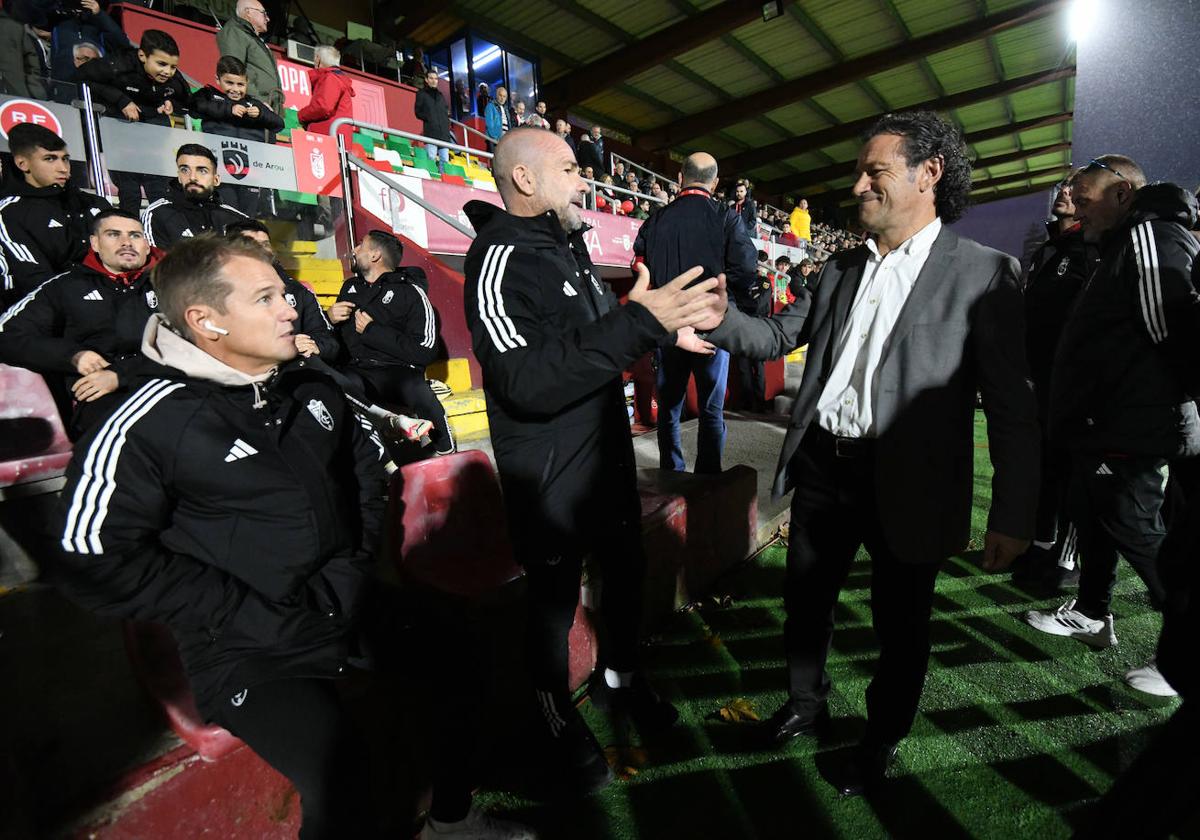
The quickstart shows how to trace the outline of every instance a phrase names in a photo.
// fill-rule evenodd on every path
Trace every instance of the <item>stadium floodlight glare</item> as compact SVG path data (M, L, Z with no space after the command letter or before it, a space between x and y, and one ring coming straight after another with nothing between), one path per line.
M1074 0L1068 11L1068 36L1075 41L1083 41L1092 30L1099 15L1098 1L1094 0Z

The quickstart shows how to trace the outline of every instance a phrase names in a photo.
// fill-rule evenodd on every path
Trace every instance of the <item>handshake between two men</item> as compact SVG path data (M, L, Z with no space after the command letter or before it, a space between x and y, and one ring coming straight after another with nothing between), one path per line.
M695 353L711 355L715 352L715 346L696 335L697 331L710 331L720 325L726 313L728 302L725 273L700 281L704 269L700 266L694 267L661 286L652 289L650 274L645 265L639 263L636 268L637 279L627 299L645 307L668 333L676 333L676 347Z

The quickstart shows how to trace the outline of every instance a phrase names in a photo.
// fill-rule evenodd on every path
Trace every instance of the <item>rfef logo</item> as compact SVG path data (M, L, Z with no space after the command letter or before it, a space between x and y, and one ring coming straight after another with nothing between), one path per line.
M15 99L4 103L0 108L0 132L6 140L10 130L16 125L22 123L30 123L45 127L61 137L63 133L62 125L56 115L43 104L28 99Z
M232 177L238 180L244 179L250 173L250 162L248 146L244 143L222 140L221 145L222 162L225 168Z

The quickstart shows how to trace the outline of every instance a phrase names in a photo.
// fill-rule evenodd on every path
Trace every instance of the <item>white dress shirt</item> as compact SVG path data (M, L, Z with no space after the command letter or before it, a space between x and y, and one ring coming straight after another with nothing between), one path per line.
M873 238L866 243L870 253L843 332L836 345L829 377L818 401L818 421L821 428L837 436L857 438L875 438L874 409L878 395L878 366L895 325L942 226L940 218L935 219L895 249L882 257Z

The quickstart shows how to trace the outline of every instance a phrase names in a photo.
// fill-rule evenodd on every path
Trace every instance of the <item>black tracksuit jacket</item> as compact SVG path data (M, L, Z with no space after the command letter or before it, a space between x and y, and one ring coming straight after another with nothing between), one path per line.
M1193 264L1200 247L1190 231L1198 217L1196 197L1172 184L1154 184L1137 191L1129 217L1102 240L1100 263L1084 287L1059 340L1051 381L1048 423L1050 440L1072 451L1176 458L1200 454L1200 421L1194 399L1199 392L1196 373L1200 368L1200 294L1191 282Z
M1039 417L1045 423L1053 363L1058 342L1076 299L1099 262L1099 247L1085 241L1082 231L1076 226L1060 234L1054 221L1047 225L1049 239L1038 247L1031 257L1024 285L1026 328L1026 354L1039 405Z
M3 282L0 297L5 305L15 303L49 278L62 272L85 257L89 250L89 238L94 217L113 206L105 199L79 190L72 186L39 188L31 186L23 179L8 178L5 183L0 205L0 278Z
M0 319L0 361L45 375L60 375L71 381L79 377L71 358L80 352L90 350L102 355L119 377L135 361L141 361L141 343L147 320L158 308L157 297L150 283L150 269L145 268L126 284L84 264L77 264L67 271L50 279L9 309Z
M746 311L755 311L757 300L764 290L757 273L757 253L738 212L713 200L704 189L692 194L682 195L670 204L660 207L641 225L634 244L635 260L642 257L650 272L652 285L666 285L677 276L699 264L705 270L697 282L724 272L730 296Z
M181 74L177 73L164 83L157 83L146 75L136 47L114 49L105 57L87 62L76 71L78 81L89 83L95 99L106 107L108 116L125 120L121 112L131 102L140 108L139 122L169 126L171 122L168 115L158 113L157 109L169 100L172 104L173 114L181 117L187 109L190 98L189 89Z
M222 91L210 85L200 89L192 95L190 107L191 115L202 120L202 130L207 133L260 142L269 142L272 133L284 130L284 120L261 101L248 95L237 101L232 100ZM232 109L234 105L257 106L259 110L259 118L234 116Z
M382 275L373 283L368 283L356 274L344 282L336 300L356 303L355 312L364 311L374 320L362 334L356 332L354 315L335 327L343 345L343 361L362 367L382 367L404 365L422 371L438 356L439 323L437 311L430 302L427 294L428 282L423 270L413 267L402 267Z
M489 203L474 200L463 207L477 233L465 259L465 311L475 354L482 368L491 437L515 540L543 539L559 546L590 537L598 527L638 527L640 518L633 451L621 374L647 351L672 339L644 306L631 302L622 306L596 275L583 238L585 228L567 235L552 210L537 217L516 217Z
M147 238L153 246L166 250L184 238L195 236L211 231L223 235L226 225L248 218L244 213L220 201L219 191L215 191L202 201L195 201L188 196L176 179L169 184L167 197L152 202L142 213L142 222Z
M120 407L76 446L61 499L63 528L57 580L69 598L102 615L165 623L174 633L200 710L210 719L216 702L246 687L286 677L336 677L354 650L352 626L381 525L387 493L378 439L370 437L336 385L301 359L289 362L265 385L225 386L146 360L140 380Z

